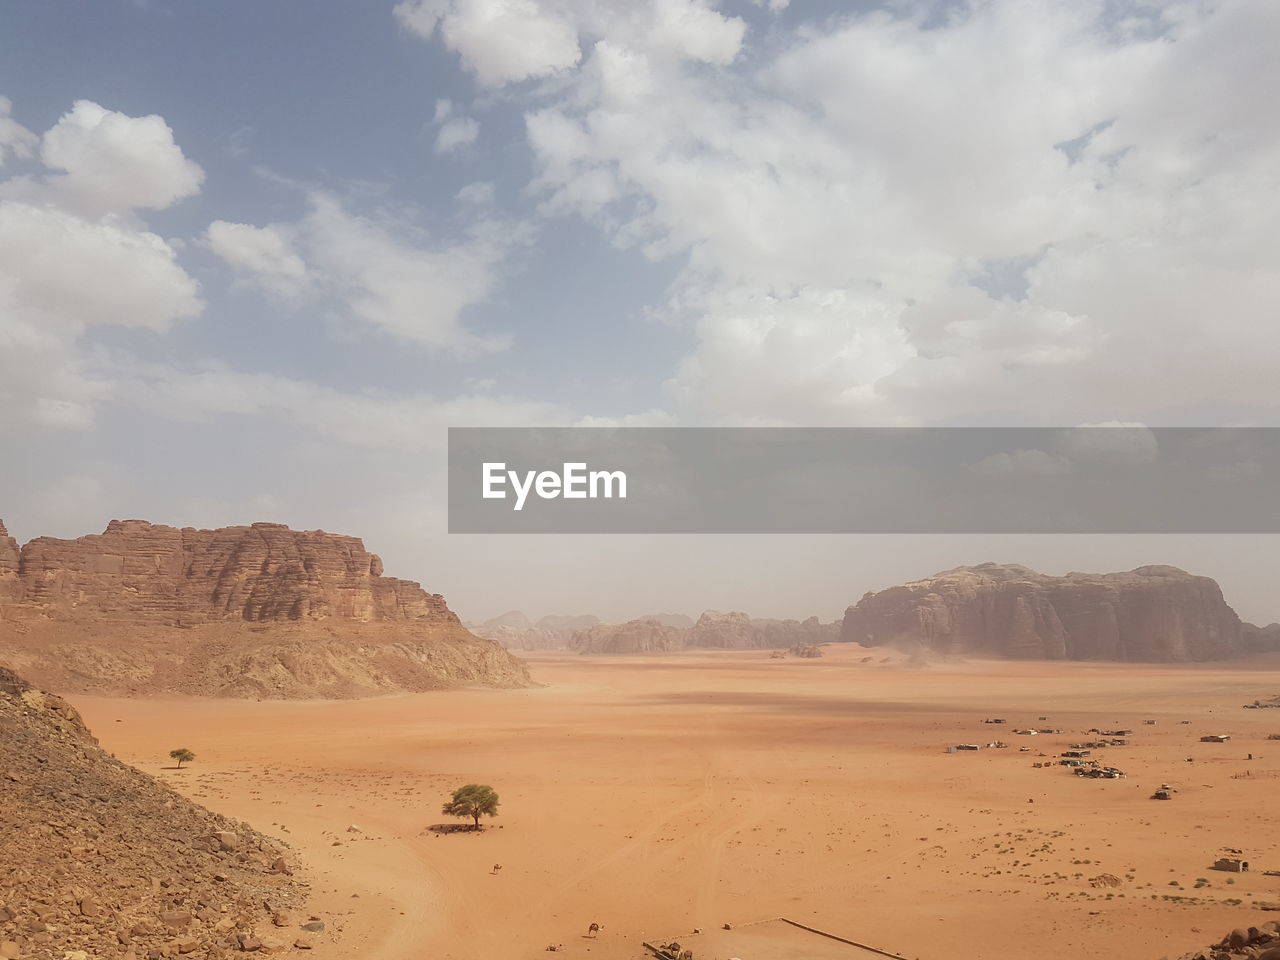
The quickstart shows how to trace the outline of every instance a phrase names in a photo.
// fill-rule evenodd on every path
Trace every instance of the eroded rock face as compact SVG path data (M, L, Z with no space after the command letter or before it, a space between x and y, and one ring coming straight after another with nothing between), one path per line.
M0 667L0 865L0 940L16 948L0 956L38 958L197 955L211 958L237 948L234 936L267 924L273 910L302 907L306 889L292 878L288 850L244 824L213 813L154 779L106 754L86 729L78 713L62 699L35 689L9 670Z
M526 666L495 643L469 633L439 595L428 593L416 582L383 576L382 562L358 538L264 523L211 530L172 527L133 520L112 522L103 534L72 539L38 538L20 549L7 535L0 537L0 661L18 667L41 684L68 692L121 694L160 693L273 698L348 697L465 685L522 686L530 683Z
M0 603L17 599L21 593L21 584L18 577L20 562L20 550L17 541L9 535L2 520L0 523Z
M840 639L872 646L889 645L950 655L973 654L1020 658L1162 662L1200 661L1236 656L1248 652L1240 619L1225 601L1216 582L1169 566L1146 566L1124 573L1096 574L1072 573L1062 577L1045 576L1023 566L988 563L946 571L930 578L868 594L845 612Z
M21 548L17 578L21 592L15 599L57 617L83 612L96 618L185 624L227 620L268 621L341 619L358 621L419 620L458 622L441 597L427 593L415 582L384 577L380 558L368 552L360 539L319 531L295 531L282 524L266 523L209 530L170 527L138 520L112 521L104 533L71 540L39 537Z

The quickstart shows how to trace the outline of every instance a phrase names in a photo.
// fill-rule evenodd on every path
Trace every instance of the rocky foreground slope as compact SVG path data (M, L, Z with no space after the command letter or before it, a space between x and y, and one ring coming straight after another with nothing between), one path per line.
M837 639L839 627L835 624L822 624L815 616L804 621L749 618L745 613L707 611L690 627L671 626L653 619L638 619L618 625L599 624L574 634L570 641L570 648L586 654L620 654L664 652L686 649L776 649L814 645Z
M1167 566L1146 566L1124 573L1093 574L1073 573L1060 577L1042 575L1023 566L988 563L946 571L926 579L870 593L845 611L840 639L872 646L886 645L947 655L975 654L1016 658L1161 662L1204 661L1280 649L1270 632L1242 623L1213 580Z
M130 958L189 955L216 960L260 948L290 949L308 936L297 925L308 918L288 915L305 901L305 888L292 878L287 850L242 823L214 814L103 751L69 703L33 688L8 669L0 668L0 957L28 960L62 960L67 957Z
M272 697L348 697L399 691L418 691L466 684L517 686L529 683L526 667L497 644L467 632L441 596L428 593L416 582L384 576L381 560L357 538L266 523L206 531L130 521L112 521L103 534L73 539L38 538L20 548L0 523L0 659L45 686L66 691L116 693L167 692L202 695Z
M1258 927L1237 928L1210 947L1182 955L1176 960L1280 960L1280 921L1270 921Z

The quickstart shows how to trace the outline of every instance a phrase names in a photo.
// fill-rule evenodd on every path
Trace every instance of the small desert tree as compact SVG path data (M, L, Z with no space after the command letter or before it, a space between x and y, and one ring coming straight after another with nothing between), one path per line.
M187 748L181 748L170 751L169 757L176 760L178 769L181 769L182 763L194 760L196 755Z
M446 815L458 817L471 817L474 822L474 828L479 829L481 815L496 816L499 803L499 797L490 785L468 784L454 791L450 800L443 805L442 812Z

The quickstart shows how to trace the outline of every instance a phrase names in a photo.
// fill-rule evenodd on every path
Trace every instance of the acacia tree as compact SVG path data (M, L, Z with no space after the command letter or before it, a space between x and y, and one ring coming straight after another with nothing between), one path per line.
M182 763L194 760L196 755L187 748L181 748L170 751L169 757L177 761L177 768L181 769Z
M446 815L458 817L471 817L474 822L474 829L479 829L481 815L496 816L499 803L499 797L490 785L468 784L455 790L450 800L443 805L442 812Z

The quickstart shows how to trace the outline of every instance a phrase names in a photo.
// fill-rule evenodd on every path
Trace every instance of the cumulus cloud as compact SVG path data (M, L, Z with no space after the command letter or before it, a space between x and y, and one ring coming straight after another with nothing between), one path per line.
M586 52L602 42L617 45L666 62L694 62L717 65L729 65L739 54L747 26L742 19L721 14L713 4L697 0L497 0L402 0L394 10L402 25L428 39L438 31L446 47L459 54L462 63L484 86L495 87L567 74L583 63Z
M672 375L670 394L688 417L773 422L847 423L1030 419L1048 422L1207 403L1273 406L1274 309L1280 301L1280 273L1270 252L1280 215L1280 121L1257 105L1260 90L1280 90L1280 65L1255 38L1280 30L1280 7L1268 4L1132 5L1121 18L1107 2L960 3L939 20L935 4L908 2L805 26L764 46L711 5L660 0L625 5L546 0L536 11L575 25L582 58L557 62L557 83L526 91L526 123L543 213L587 218L619 245L684 264L664 310L696 331L698 345ZM469 5L436 3L432 29ZM475 53L441 34L473 70L482 71Z
M141 209L162 209L198 192L205 176L201 168L182 154L167 123L159 116L130 117L87 100L80 100L41 138L40 159L51 172L40 179L25 178L8 182L3 191L10 197L57 205L79 215L95 219L111 213L122 214Z
M134 119L81 100L42 138L41 160L63 172L50 171L43 179L24 175L0 182L0 423L33 422L46 427L84 428L92 424L97 406L113 392L113 381L105 351L88 346L84 333L96 327L126 327L161 332L200 313L204 305L197 282L180 266L174 246L126 214L139 207L163 207L199 187L199 168L189 164L172 141L167 125L158 117ZM29 152L35 141L3 126L0 132Z
M441 3L436 0L405 0L395 7L396 15L407 28L424 36L431 36L439 28L446 45L461 54L464 62L482 84L493 86L545 76L576 64L580 56L577 32L571 20L535 0L458 0L452 3Z

